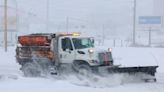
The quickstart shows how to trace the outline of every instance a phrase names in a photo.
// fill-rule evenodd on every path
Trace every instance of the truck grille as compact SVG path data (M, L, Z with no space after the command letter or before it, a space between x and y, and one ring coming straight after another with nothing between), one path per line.
M112 65L113 63L112 56L111 52L103 52L98 54L100 63L102 65Z

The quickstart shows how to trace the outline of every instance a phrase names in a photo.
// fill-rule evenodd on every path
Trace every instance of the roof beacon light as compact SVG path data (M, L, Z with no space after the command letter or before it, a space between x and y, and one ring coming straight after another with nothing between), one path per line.
M78 32L75 32L71 33L58 33L62 36L80 36L80 33Z
M80 36L80 33L72 33L72 36Z

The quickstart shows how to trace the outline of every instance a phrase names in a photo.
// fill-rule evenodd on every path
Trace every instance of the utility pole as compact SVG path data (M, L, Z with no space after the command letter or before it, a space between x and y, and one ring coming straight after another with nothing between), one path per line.
M151 46L151 32L152 30L150 26L149 31L149 46Z
M46 14L47 22L47 31L49 31L49 0L47 0L47 6L46 4L47 8L47 16Z
M18 32L19 31L19 27L18 24L19 23L18 20L19 22L18 17L18 5L17 0L15 0L16 8L16 31Z
M66 20L66 31L68 34L69 30L69 17L67 15Z
M7 17L7 0L4 0L4 42L5 52L7 52L7 26L8 28L7 23L8 25L7 20L8 22Z
M104 46L105 34L105 25L103 23L102 28L102 39L103 39L102 43Z
M136 0L134 0L134 6L133 10L134 8L133 13L133 45L137 44L136 43L136 38L135 40L136 36Z
M17 34L19 31L19 19L18 14L19 16L18 11L18 4L17 0L15 0L16 4L16 31L17 31L15 35L15 37L17 40ZM15 40L15 41L16 41L16 40Z

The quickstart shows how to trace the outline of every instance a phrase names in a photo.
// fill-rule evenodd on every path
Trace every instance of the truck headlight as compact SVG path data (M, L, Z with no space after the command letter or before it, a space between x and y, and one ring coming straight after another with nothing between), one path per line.
M93 53L95 51L93 49L89 49L88 51L89 53Z
M108 51L111 52L112 52L112 48L108 48Z

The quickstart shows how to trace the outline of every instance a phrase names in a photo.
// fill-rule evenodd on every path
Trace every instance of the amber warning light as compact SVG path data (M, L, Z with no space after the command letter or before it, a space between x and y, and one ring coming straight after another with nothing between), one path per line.
M80 33L78 32L74 32L72 33L59 33L59 35L64 36L80 36Z

